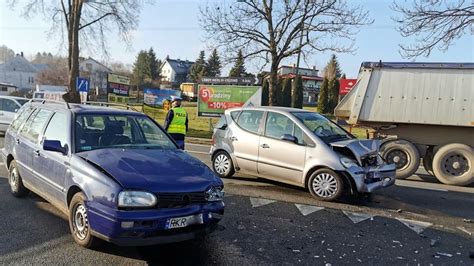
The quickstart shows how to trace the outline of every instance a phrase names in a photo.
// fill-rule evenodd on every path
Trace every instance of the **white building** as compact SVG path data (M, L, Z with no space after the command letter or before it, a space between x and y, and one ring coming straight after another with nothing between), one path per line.
M323 79L322 77L318 76L318 70L314 67L312 68L298 68L298 74L302 78L304 90L303 95L305 105L306 104L315 104L317 101L320 87L322 83ZM281 66L278 70L278 74L280 78L289 78L291 79L295 77L296 70L296 66Z
M6 83L0 82L0 95L9 95L13 92L17 91L19 89L16 86L10 83Z
M180 84L186 81L189 70L194 63L190 61L186 60L174 59L166 58L162 65L161 71L162 81L171 83L172 84Z
M16 56L3 64L0 64L0 82L5 83L11 84L21 90L30 90L34 88L35 84L36 76L39 71L34 65L24 58L23 53L15 55Z
M107 94L107 79L108 73L113 72L109 68L97 61L89 57L90 58L80 60L79 66L80 76L89 79L89 84L90 89L98 89L99 94L103 95Z

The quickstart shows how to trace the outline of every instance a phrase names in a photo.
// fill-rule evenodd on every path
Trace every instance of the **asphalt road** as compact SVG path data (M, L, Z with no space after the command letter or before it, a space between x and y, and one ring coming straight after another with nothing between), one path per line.
M426 265L474 265L474 259L469 257L470 252L474 252L474 224L468 221L474 221L474 187L462 188L442 185L421 172L407 180L397 181L397 185L374 193L371 197L361 198L348 197L336 203L324 203L312 199L308 193L301 189L248 176L240 176L224 180L226 187L226 213L219 230L202 240L168 245L134 248L122 248L106 243L94 250L87 250L75 245L69 233L66 217L48 203L33 194L23 199L17 199L10 195L5 170L2 166L0 170L0 264L39 264L116 265L147 264L166 265L170 264L191 265L213 264L218 265L292 264L315 265L365 264ZM207 153L209 147L187 144L189 152L206 163L210 163ZM419 179L428 179L424 183Z

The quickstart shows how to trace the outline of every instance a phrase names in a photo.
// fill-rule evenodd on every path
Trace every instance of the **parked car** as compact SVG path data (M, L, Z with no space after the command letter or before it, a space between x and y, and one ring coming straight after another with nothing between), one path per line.
M213 231L224 214L223 183L206 165L180 149L157 123L144 114L131 111L84 105L70 105L63 103L33 102L24 105L6 133L2 155L9 172L8 178L12 194L17 197L21 197L32 191L44 198L68 215L71 234L78 245L90 247L97 243L98 238L120 245L147 245L182 241L195 238Z
M330 201L335 200L341 196L343 190L350 189L353 193L360 192L370 192L395 184L395 165L385 163L379 155L379 142L375 140L359 140L331 121L316 113L299 109L275 107L255 107L253 108L239 108L226 110L216 126L213 136L213 143L210 152L214 171L221 177L230 177L237 171L293 185L307 188L312 195L318 199Z
M15 117L17 112L25 103L29 101L30 100L26 98L10 96L0 95L0 132L5 132Z

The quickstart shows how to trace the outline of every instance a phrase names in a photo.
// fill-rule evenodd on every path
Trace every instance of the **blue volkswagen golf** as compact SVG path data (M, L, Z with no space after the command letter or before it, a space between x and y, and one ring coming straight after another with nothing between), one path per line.
M78 245L91 248L99 238L123 246L149 245L183 241L202 236L214 230L224 213L223 183L206 165L179 149L161 127L146 115L137 112L87 105L73 105L43 101L27 103L23 106L5 134L5 144L2 155L9 172L9 184L13 195L17 197L25 196L31 191L41 196L68 215L71 234Z

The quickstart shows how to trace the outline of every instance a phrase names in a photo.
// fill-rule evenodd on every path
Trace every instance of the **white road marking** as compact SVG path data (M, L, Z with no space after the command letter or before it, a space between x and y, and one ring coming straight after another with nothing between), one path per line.
M464 227L459 226L456 228L463 232L471 236L472 234L473 233L469 231Z
M373 219L374 216L369 214L363 213L350 212L346 211L343 210L342 212L355 224L356 224L365 220L369 219Z
M306 216L310 214L324 209L324 207L320 207L311 205L297 204L295 204L295 205L303 216Z
M432 190L437 191L448 192L449 190L441 188L438 188L427 186L426 182L424 185L419 184L424 181L417 182L416 184L401 183L398 179L396 182L396 184L397 186L406 187L421 189Z
M413 220L398 218L395 219L399 221L403 224L418 234L422 233L424 230L432 225L432 223L425 222Z
M0 165L5 165L5 163L4 162L0 162Z
M204 154L209 155L209 152L205 152L197 151L185 150L190 153Z
M272 200L260 198L254 198L250 197L250 201L253 208L264 206L273 203L277 201L273 200Z

